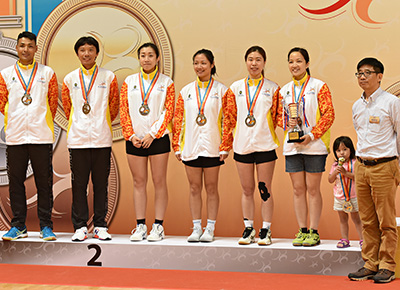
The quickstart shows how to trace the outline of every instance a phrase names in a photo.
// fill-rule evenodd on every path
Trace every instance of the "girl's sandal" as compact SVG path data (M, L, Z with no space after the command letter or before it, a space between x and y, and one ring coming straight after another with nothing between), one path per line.
M341 239L337 244L337 248L345 248L350 247L350 243L349 240L345 239Z

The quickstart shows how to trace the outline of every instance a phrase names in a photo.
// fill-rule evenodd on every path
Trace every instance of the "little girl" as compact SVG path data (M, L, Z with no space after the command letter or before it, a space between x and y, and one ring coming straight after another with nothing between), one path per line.
M350 243L348 237L349 228L348 223L348 212L350 214L356 229L360 238L360 247L362 247L362 224L358 212L358 207L354 179L355 149L352 140L346 136L341 136L334 141L333 150L336 161L332 165L328 179L329 183L334 183L334 210L338 212L340 221L340 227L342 238L337 244L337 248L346 248L350 246Z

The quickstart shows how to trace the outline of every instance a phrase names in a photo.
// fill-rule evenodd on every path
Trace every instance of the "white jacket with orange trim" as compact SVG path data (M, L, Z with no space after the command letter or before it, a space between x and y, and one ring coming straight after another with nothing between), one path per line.
M0 110L4 115L4 128L6 143L8 145L33 144L48 144L54 142L54 125L53 120L57 109L58 93L57 80L54 72L50 67L34 62L32 65L24 66L18 62L21 73L26 83L28 83L34 64L38 64L36 75L32 81L33 81L30 93L33 102L28 105L23 104L21 98L26 93L19 79L14 65L3 69L0 74Z

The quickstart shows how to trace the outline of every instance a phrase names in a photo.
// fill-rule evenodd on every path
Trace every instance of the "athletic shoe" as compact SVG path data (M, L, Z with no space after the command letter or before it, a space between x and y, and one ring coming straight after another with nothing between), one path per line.
M348 277L350 280L359 281L370 279L372 279L377 273L377 272L370 270L364 267L362 267L356 272L350 273L349 272Z
M21 228L13 227L5 234L3 235L2 239L6 241L12 241L20 238L24 238L28 237L27 229L25 225L21 230Z
M198 242L200 241L200 237L201 237L203 233L201 227L202 226L195 226L192 233L187 239L188 242Z
M162 225L160 224L156 224L154 223L150 232L150 233L147 238L148 241L159 241L163 239L164 237L164 229Z
M296 238L292 241L292 245L295 246L303 246L303 243L307 236L307 233L303 233L301 229L299 229L299 231L295 236Z
M379 269L378 273L374 276L371 278L373 279L375 283L386 283L390 282L395 279L395 272L391 271L387 269Z
M95 227L93 233L94 233L93 238L96 238L100 240L110 240L112 239L111 235L106 231L109 230L105 227Z
M266 228L262 228L261 230L260 228L259 236L258 245L268 245L272 244L271 235L271 230Z
M82 227L78 229L77 229L72 237L72 241L83 241L88 238L87 233L88 235L87 228L88 227Z
M252 227L246 227L241 238L239 239L238 243L241 245L247 245L255 242L255 238L256 232L254 228Z
M310 231L307 235L304 241L303 242L303 246L307 246L307 247L319 245L320 243L320 238L318 233L315 233L311 228Z
M145 239L146 239L147 235L147 226L144 224L138 224L136 228L132 230L131 234L133 234L130 237L130 241L141 241Z
M205 231L204 232L200 238L200 242L212 242L214 239L214 229L213 229L210 227L204 227Z
M39 237L42 239L46 241L56 240L56 236L53 232L51 228L52 227L46 226L44 227L42 227L40 233Z

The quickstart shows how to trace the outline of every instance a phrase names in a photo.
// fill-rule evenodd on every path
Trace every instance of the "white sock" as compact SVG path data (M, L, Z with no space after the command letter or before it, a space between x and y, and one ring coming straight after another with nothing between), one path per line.
M201 228L201 219L197 219L193 220L193 227L196 228Z
M253 227L253 220L244 220L244 223L245 227Z
M270 229L271 225L271 222L269 222L263 221L262 226L262 228Z
M214 232L215 226L216 221L214 220L207 219L207 226L208 228L213 230Z

